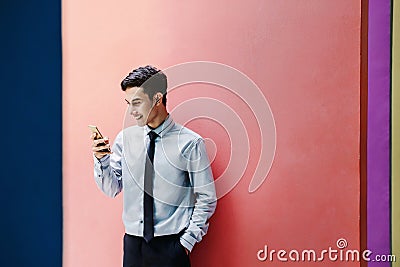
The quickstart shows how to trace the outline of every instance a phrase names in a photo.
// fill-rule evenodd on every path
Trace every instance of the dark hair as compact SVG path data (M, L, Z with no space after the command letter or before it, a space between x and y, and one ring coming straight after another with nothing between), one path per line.
M162 102L166 107L167 83L167 78L165 74L161 71L150 65L146 65L148 66L138 68L129 73L127 77L122 80L121 84L121 88L124 92L128 88L135 87L139 87L143 88L144 93L148 95L151 100L156 93L161 92L163 95Z

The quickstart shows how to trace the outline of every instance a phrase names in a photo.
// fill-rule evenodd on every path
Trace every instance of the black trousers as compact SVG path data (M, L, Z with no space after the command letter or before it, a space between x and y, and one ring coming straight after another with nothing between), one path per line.
M124 246L123 267L190 267L190 260L184 248L179 241L180 234L170 235L155 237L148 243L141 237L124 234Z

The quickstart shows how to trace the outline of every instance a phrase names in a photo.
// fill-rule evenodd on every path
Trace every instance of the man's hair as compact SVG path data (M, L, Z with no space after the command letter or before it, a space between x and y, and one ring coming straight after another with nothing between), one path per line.
M163 94L162 102L166 107L167 83L167 78L165 74L161 71L150 65L146 65L148 66L138 68L129 73L127 77L122 80L121 85L121 89L124 91L129 88L134 87L139 87L143 88L143 92L148 95L151 100L155 94L159 92Z

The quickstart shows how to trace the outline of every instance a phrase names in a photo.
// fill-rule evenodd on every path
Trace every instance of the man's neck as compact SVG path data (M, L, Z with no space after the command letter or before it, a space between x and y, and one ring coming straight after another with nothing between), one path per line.
M158 116L153 119L155 120L153 120L147 124L151 129L155 129L161 125L164 122L168 115L168 112L166 110L162 110L158 115Z

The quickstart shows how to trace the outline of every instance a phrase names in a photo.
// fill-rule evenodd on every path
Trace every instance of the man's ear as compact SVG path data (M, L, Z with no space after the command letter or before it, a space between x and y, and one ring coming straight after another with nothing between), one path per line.
M162 101L163 95L161 92L159 92L155 94L155 105L159 105Z

